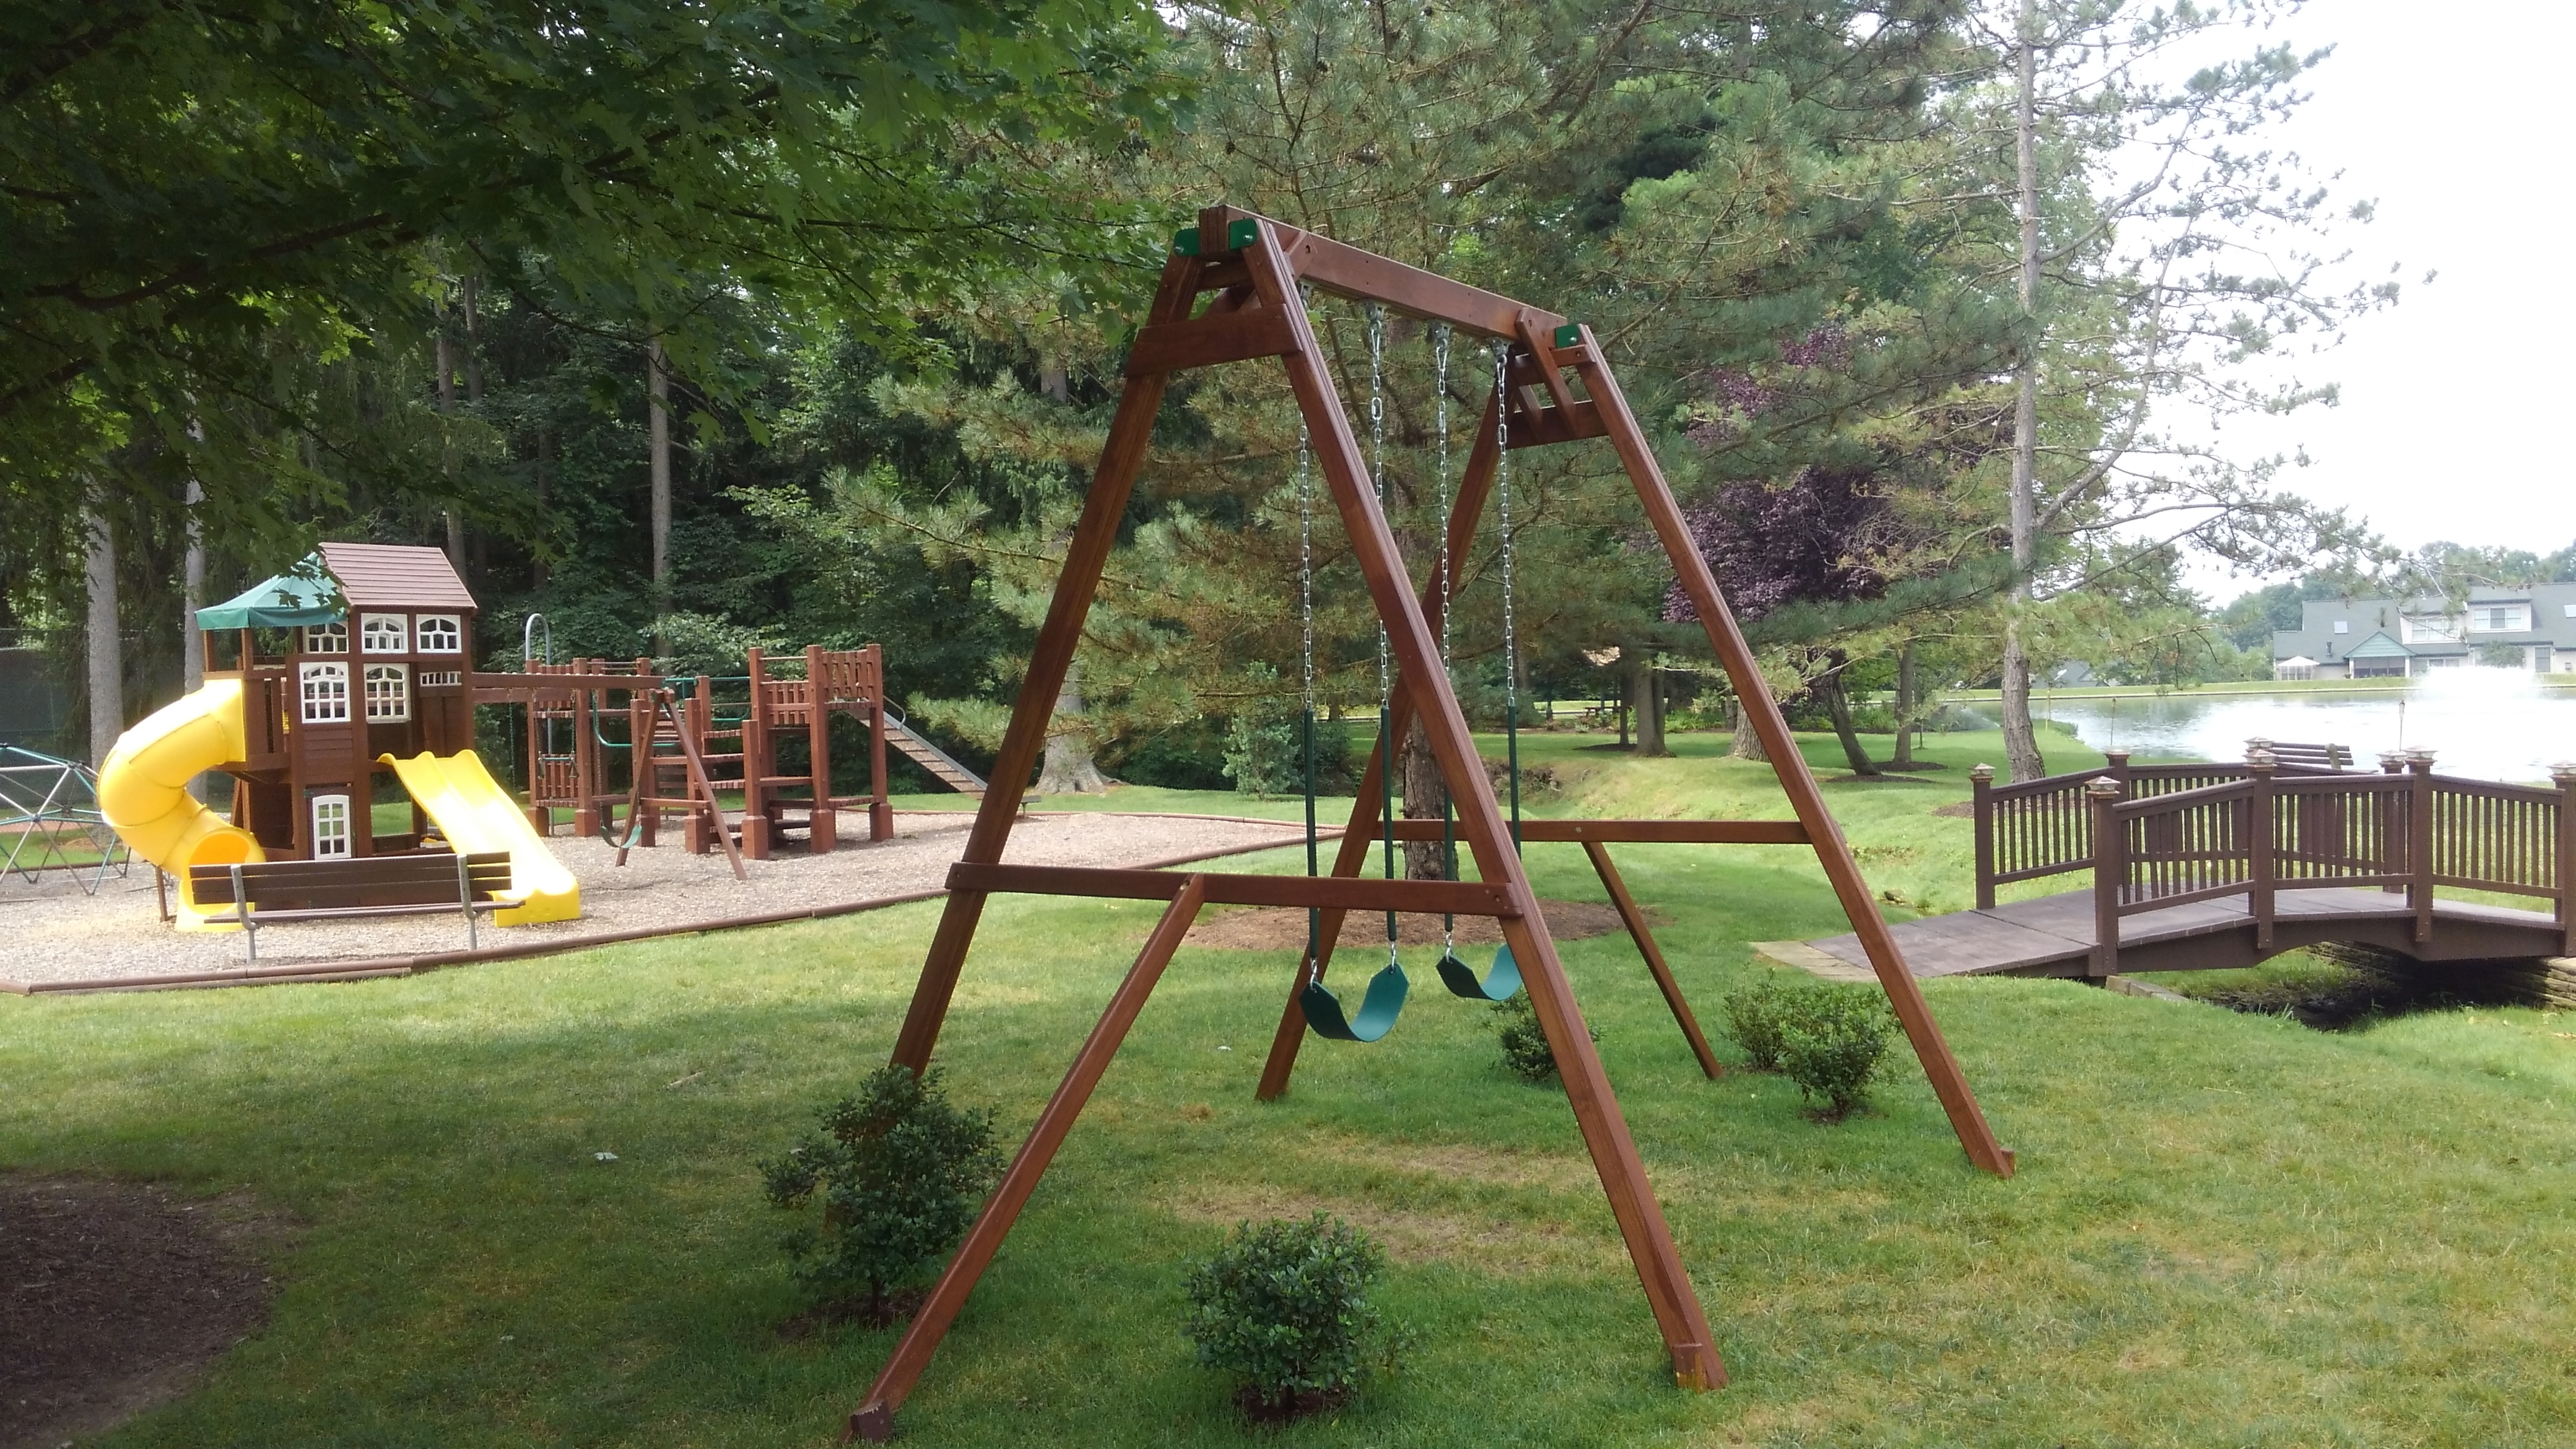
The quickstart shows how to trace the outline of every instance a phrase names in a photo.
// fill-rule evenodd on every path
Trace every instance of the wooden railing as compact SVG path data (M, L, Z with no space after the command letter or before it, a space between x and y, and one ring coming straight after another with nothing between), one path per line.
M2431 752L2383 755L2378 775L2284 766L2257 740L2245 764L2129 767L2121 755L2097 775L2052 777L1998 788L1988 766L1975 771L1979 909L1992 908L1997 884L2080 870L2093 873L2096 929L2092 975L2116 971L2120 919L2200 901L2245 898L2260 950L2269 949L2279 893L2303 889L2376 887L2405 896L2416 941L2430 940L2436 886L2531 896L2551 901L2564 952L2576 956L2576 763L2555 767L2553 789L2435 776Z
M1972 773L1976 827L1977 907L1993 908L1997 885L2090 869L2094 858L2093 822L2086 791L2104 777L2121 783L2123 799L2148 799L2246 780L2246 765L2221 763L2130 765L2128 753L2113 751L2104 770L2052 776L2006 785L1994 785L1992 766L1979 765ZM2339 745L2288 746L2309 758L2349 758L2349 752ZM2332 773L2311 765L2282 765L2277 772L2285 776Z

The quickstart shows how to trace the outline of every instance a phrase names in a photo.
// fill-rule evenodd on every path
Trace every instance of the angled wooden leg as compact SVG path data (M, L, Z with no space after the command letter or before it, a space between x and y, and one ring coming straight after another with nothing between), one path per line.
M1679 507L1589 329L1582 328L1579 348L1569 349L1652 524L1727 673L1834 890L1963 1148L1976 1166L2000 1176L2012 1175L2013 1155L1997 1141L1902 956L1842 834L1705 561L1696 548Z
M968 863L989 864L1000 862L1026 786L1033 775L1058 697L1150 439L1168 375L1155 373L1129 377L1017 700L1009 728L961 858ZM928 1065L984 904L980 895L952 894L915 990L892 1059L919 1072ZM1152 314L1158 321L1186 315L1198 270L1195 260L1177 257L1167 266Z
M1606 1195L1670 1355L1677 1385L1703 1392L1723 1387L1728 1380L1706 1319L1589 1033L1550 940L1523 916L1500 921L1507 941L1522 966L1524 982Z
M1205 878L1196 874L1186 878L955 1255L912 1320L860 1409L849 1417L848 1436L879 1443L892 1436L894 1415L920 1376L1059 1149L1199 911L1205 895Z
M1586 839L1584 849L1642 955L1657 986L1708 1079L1717 1079L1724 1071L1701 1030L1642 913L1615 868L1603 843Z
M1263 227L1243 256L1263 303L1283 309L1297 346L1282 359L1313 436L1316 456L1410 698L1457 808L1460 842L1471 852L1482 880L1503 890L1514 912L1502 921L1596 1166L1673 1362L1677 1383L1693 1389L1715 1388L1725 1381L1705 1318L1587 1031L1583 1028L1527 875L1438 654L1436 638L1408 580L1402 556L1368 480L1360 448L1322 365L1293 275L1274 232Z
M1314 957L1302 960L1290 988L1256 1094L1257 1100L1275 1100L1287 1090L1307 1029L1301 1001L1305 985L1324 978L1347 913L1330 909L1321 913ZM1448 523L1450 560L1467 558L1500 461L1495 404L1488 399ZM1384 790L1380 779L1387 739L1374 745L1332 871L1335 876L1355 876L1365 867L1367 854L1379 832ZM1426 623L1436 630L1448 604L1448 590L1436 567L1421 596ZM1403 739L1414 716L1408 690L1397 688L1390 702L1388 739Z

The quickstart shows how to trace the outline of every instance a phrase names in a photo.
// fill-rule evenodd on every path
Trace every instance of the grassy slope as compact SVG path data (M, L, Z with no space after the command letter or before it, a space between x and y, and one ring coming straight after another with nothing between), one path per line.
M1566 957L1737 1382L1720 1395L1678 1395L1559 1093L1506 1079L1476 1008L1421 985L1396 1035L1372 1049L1309 1042L1296 1092L1272 1107L1249 1100L1290 957L1186 950L904 1417L916 1444L1238 1444L1244 1436L1175 1333L1180 1265L1237 1217L1331 1206L1378 1232L1396 1252L1386 1300L1419 1338L1403 1375L1281 1444L2459 1444L2545 1441L2576 1419L2570 1295L2576 1020L2494 1011L2411 1019L2350 1036L2049 983L1941 982L1931 996L2022 1173L2002 1184L1967 1170L1919 1076L1899 1070L1874 1116L1821 1129L1776 1078L1701 1081L1629 949L1612 939L1568 944ZM782 1344L771 1327L793 1308L751 1164L889 1047L937 907L870 916L361 985L0 1002L0 1163L247 1189L304 1220L272 1329L229 1355L202 1391L115 1436L120 1445L826 1444L891 1344L883 1332ZM995 903L942 1048L959 1096L997 1106L1012 1134L1028 1123L1152 919L1144 905L1013 899ZM1821 877L1787 851L1626 847L1620 856L1703 1013L1751 971L1745 942L1834 929ZM1830 786L1882 886L1947 909L1968 824L1923 813L1965 791L1958 767L1931 786ZM1593 766L1552 810L1769 814L1748 770L1696 756L1654 765L1615 761L1534 739L1532 757ZM1598 897L1576 850L1532 852L1543 892ZM1941 753L1960 767L1991 746L1970 738Z

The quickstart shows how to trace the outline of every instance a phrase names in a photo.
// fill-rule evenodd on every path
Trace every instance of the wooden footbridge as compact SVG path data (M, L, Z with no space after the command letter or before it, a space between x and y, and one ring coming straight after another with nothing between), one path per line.
M2001 975L2101 980L2116 973L2240 968L2292 949L2329 942L2373 945L2428 963L2576 955L2576 763L2556 766L2552 789L2437 776L2429 751L2381 756L2379 774L2345 770L2336 747L2275 746L2256 740L2243 764L2134 765L2115 752L2106 769L1997 786L1987 765L1973 772L1978 907L1893 927L1916 976ZM1997 905L1998 886L2090 871L2091 888ZM2441 898L2441 888L2539 898L2551 908L2534 911ZM1807 943L1813 951L1866 969L1867 957L1851 934Z

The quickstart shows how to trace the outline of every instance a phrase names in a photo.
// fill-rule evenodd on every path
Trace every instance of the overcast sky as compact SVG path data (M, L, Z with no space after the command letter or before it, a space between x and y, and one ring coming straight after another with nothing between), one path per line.
M2378 0L2314 0L2280 32L2304 50L2331 43L2336 53L2312 74L2313 99L2277 138L2325 176L2341 171L2340 195L2378 199L2376 220L2341 231L2366 273L2402 261L2406 288L2399 307L2355 323L2342 348L2299 363L2299 376L2341 383L2341 405L2229 426L2230 449L2248 457L2303 448L2313 465L2284 474L2289 489L2363 514L2389 541L2409 550L2436 539L2552 551L2576 541L2576 481L2565 391L2576 363L2576 274L2567 243L2571 218L2567 58L2576 48L2576 6L2520 0L2452 8ZM2222 602L2255 582L2204 569L2195 582Z

